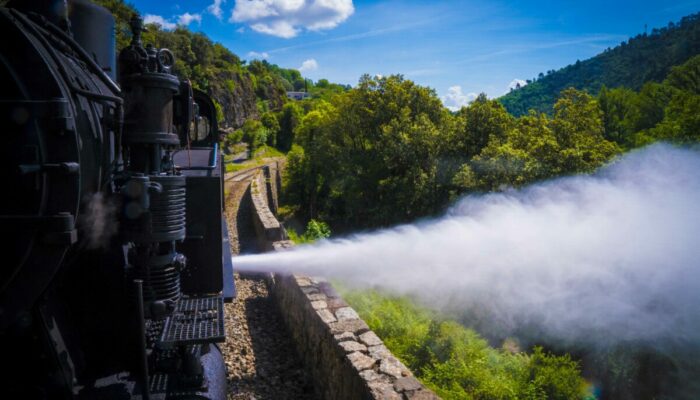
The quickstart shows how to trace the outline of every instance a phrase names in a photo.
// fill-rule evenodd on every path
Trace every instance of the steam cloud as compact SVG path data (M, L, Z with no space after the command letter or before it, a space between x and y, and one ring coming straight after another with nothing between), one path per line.
M524 326L533 326L549 337L584 342L604 339L613 345L628 341L656 342L660 340L697 346L700 342L700 152L663 145L655 145L627 155L593 175L564 178L504 193L464 197L440 219L300 247L288 252L234 257L234 267L239 271L290 271L336 279L352 285L384 288L396 293L414 295L437 309L464 312L479 309L495 328L509 333Z
M106 248L112 236L117 233L118 227L116 212L116 206L111 202L109 202L101 192L97 192L86 201L86 207L84 213L80 215L79 223L86 237L86 244L89 249Z

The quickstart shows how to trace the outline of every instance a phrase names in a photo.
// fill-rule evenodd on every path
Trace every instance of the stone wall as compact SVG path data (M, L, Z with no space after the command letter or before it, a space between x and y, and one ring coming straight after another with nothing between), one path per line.
M328 282L306 276L275 274L269 277L271 291L304 364L314 379L319 396L324 399L437 399L436 395L424 387L400 361L391 354L382 341L338 294ZM266 251L284 251L295 245L287 239L286 233L268 206L269 199L276 199L279 187L279 170L275 168L257 174L251 186L253 217L260 248Z
M281 186L281 179L279 162L275 162L267 165L262 168L265 182L268 206L272 213L276 215L278 211L279 202L278 201L279 196L278 194L278 190Z
M339 296L328 282L304 276L276 274L272 279L271 289L302 360L312 376L319 396L324 399L437 399L436 395L424 387L401 362L391 354L382 341L347 303Z
M287 239L286 232L268 206L268 184L264 174L261 169L256 175L251 182L250 191L253 223L258 241L258 248L262 251L269 251L273 250L272 243Z

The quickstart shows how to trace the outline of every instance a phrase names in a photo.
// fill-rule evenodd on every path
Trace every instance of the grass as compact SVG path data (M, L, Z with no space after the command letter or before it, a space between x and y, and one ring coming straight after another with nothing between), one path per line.
M253 159L265 157L266 158L279 157L284 157L286 154L271 146L265 145L255 150Z
M506 341L501 349L492 347L474 331L418 305L409 298L391 296L372 290L348 290L341 287L343 296L385 343L387 347L411 369L420 381L444 399L505 400L525 399L529 400L540 399L570 400L575 399L594 399L580 373L579 363L566 355L554 355L537 346L529 353L521 351L513 340Z
M225 168L227 173L235 172L254 167L262 166L267 162L269 158L285 157L285 154L273 147L265 145L255 150L253 157L240 163L235 163L231 162L233 155L227 156L224 159L226 163ZM236 150L234 145L234 151L230 152L233 154L237 154L241 152Z

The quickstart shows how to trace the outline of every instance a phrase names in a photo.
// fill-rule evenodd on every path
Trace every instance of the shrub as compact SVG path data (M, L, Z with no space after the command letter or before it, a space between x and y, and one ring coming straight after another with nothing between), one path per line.
M534 347L532 354L504 348L498 349L492 347L474 331L419 306L406 297L391 297L383 295L376 291L352 291L344 294L345 299L353 306L368 324L384 341L387 347L410 368L423 383L445 399L505 400L516 399L585 399L589 394L580 372L579 364L567 355L559 356L546 352L540 347Z
M329 227L325 222L313 219L311 219L308 223L305 231L302 235L298 235L297 232L292 229L288 230L289 239L298 244L308 243L312 243L317 240L327 238L331 236L331 231Z

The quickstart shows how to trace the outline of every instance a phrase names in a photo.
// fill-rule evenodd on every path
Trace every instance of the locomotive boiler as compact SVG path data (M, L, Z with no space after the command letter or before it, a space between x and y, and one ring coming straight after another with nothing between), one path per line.
M169 50L142 43L143 21L137 16L131 19L132 43L116 56L113 16L105 9L84 0L11 1L0 10L0 126L4 143L0 146L2 258L0 265L0 353L5 366L0 373L2 398L43 399L224 399L226 395L225 365L217 343L225 340L223 304L235 296L227 233L223 217L223 179L215 105L207 95L173 74L174 56Z

